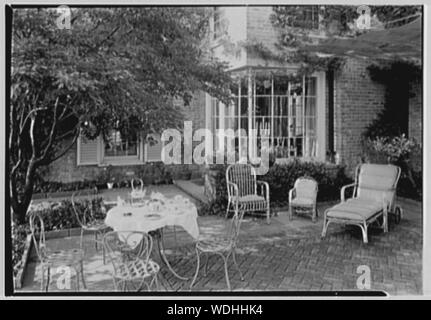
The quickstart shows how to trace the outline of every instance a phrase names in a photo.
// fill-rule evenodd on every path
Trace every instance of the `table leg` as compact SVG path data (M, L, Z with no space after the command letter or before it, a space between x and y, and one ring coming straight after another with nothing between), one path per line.
M180 276L174 271L167 258L164 252L163 237L163 230L160 230L160 234L157 237L158 250L159 254L160 257L163 262L168 268L174 276L181 280L187 281L190 278Z

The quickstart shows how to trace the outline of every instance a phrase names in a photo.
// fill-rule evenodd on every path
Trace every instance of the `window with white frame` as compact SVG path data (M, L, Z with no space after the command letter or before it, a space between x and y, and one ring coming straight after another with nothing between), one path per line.
M138 134L132 132L126 135L123 134L119 131L115 130L111 130L106 138L104 142L104 154L105 158L118 157L133 157L137 158L139 154L138 150L139 144Z
M238 85L234 93L233 104L226 106L214 99L211 100L212 120L212 130L231 128L236 131L241 128L248 135L250 129L255 129L257 133L256 150L258 156L259 154L263 134L269 134L269 141L271 149L275 152L277 158L286 158L295 157L314 158L317 154L317 77L307 77L294 81L285 76L269 76L267 77L254 77L250 79L244 78L238 80ZM241 151L248 147L246 137L240 138L236 135L235 146L242 156ZM221 140L220 136L214 135L216 151L224 148L224 144ZM252 93L250 99L248 93L249 85Z

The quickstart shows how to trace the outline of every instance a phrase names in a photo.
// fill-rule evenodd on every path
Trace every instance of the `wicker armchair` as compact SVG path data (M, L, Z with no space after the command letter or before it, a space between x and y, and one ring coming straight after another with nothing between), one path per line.
M342 187L341 192L341 202L325 211L322 234L322 238L326 236L327 229L330 223L339 223L343 224L356 225L361 228L364 243L368 243L367 229L370 224L375 222L383 228L384 232L388 232L388 213L393 211L401 217L402 211L400 207L394 205L395 201L397 183L401 174L401 170L398 166L378 164L361 164L356 168L355 183ZM346 200L345 191L349 188L353 188L353 193L352 198Z
M295 181L294 188L289 191L289 216L290 220L292 220L294 212L298 211L305 212L310 212L312 217L312 221L315 223L318 215L317 207L316 207L318 188L318 184L313 178L304 176L299 178Z
M158 282L157 277L159 270L159 265L150 258L153 246L152 237L143 232L133 231L120 231L122 232L111 231L104 236L103 241L105 249L113 267L112 276L115 290L128 291L131 289L139 291L145 286L149 292L154 284L158 290ZM135 286L136 282L139 285Z
M190 286L190 290L191 290L197 278L200 267L200 254L206 254L206 260L204 270L205 277L207 273L208 257L211 254L219 255L223 259L225 275L228 290L231 290L228 271L228 262L230 257L232 257L235 266L240 275L241 280L245 280L236 260L236 250L237 242L240 230L240 226L244 215L244 211L237 212L233 216L226 234L218 236L213 236L208 239L199 240L196 245L197 263L197 268L194 277Z
M68 267L74 269L76 274L76 288L78 292L80 289L80 279L81 279L84 289L86 289L86 285L84 277L84 273L83 262L84 254L81 249L65 250L60 250L52 251L47 248L45 241L45 232L43 220L37 213L31 213L29 218L30 228L35 250L41 265L41 271L42 275L41 280L41 291L48 291L50 283L51 269L55 270L60 267Z
M94 199L95 201L94 195L87 193L78 191L73 194L71 199L72 205L76 218L78 222L81 227L80 240L80 248L83 249L83 238L84 232L90 233L94 233L94 240L96 251L99 245L102 247L103 259L104 265L106 261L105 256L105 252L103 244L103 237L106 232L111 229L105 224L103 220L99 219L95 216ZM89 206L84 206L80 205L76 200L78 196L85 196L85 199L89 199Z
M240 207L242 211L249 212L266 212L266 220L269 225L270 221L270 195L269 184L266 182L257 180L255 170L250 164L231 164L226 171L226 177L228 196L228 202L226 216L227 218L230 212L238 212Z

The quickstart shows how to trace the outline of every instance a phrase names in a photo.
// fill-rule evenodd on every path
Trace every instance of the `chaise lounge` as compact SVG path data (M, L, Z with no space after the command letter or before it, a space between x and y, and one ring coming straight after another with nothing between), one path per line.
M368 243L368 227L371 223L376 222L383 228L384 232L388 232L388 212L393 210L394 206L397 184L402 170L398 166L377 164L361 164L356 168L355 183L342 187L341 192L341 202L325 211L322 234L323 239L326 235L327 229L330 223L337 223L360 226L362 232L364 243ZM353 188L352 198L345 200L345 191L349 188ZM401 216L401 208L397 207L395 209Z

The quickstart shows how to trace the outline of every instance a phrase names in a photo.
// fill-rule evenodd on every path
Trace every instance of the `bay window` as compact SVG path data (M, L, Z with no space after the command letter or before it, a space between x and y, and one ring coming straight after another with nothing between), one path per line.
M213 132L217 133L216 129L233 129L236 133L239 128L246 136L241 136L237 133L235 139L235 147L241 158L247 155L247 147L251 150L251 154L259 156L263 137L268 136L270 148L277 158L289 158L294 157L311 158L323 158L325 153L324 147L318 148L319 144L325 147L325 117L324 78L321 74L299 78L295 78L284 75L260 75L256 71L253 75L239 78L236 86L232 91L234 96L232 104L227 106L211 97L211 123ZM224 136L214 134L214 146L218 152L223 151L225 147ZM251 129L254 129L257 134L256 140L250 143Z

